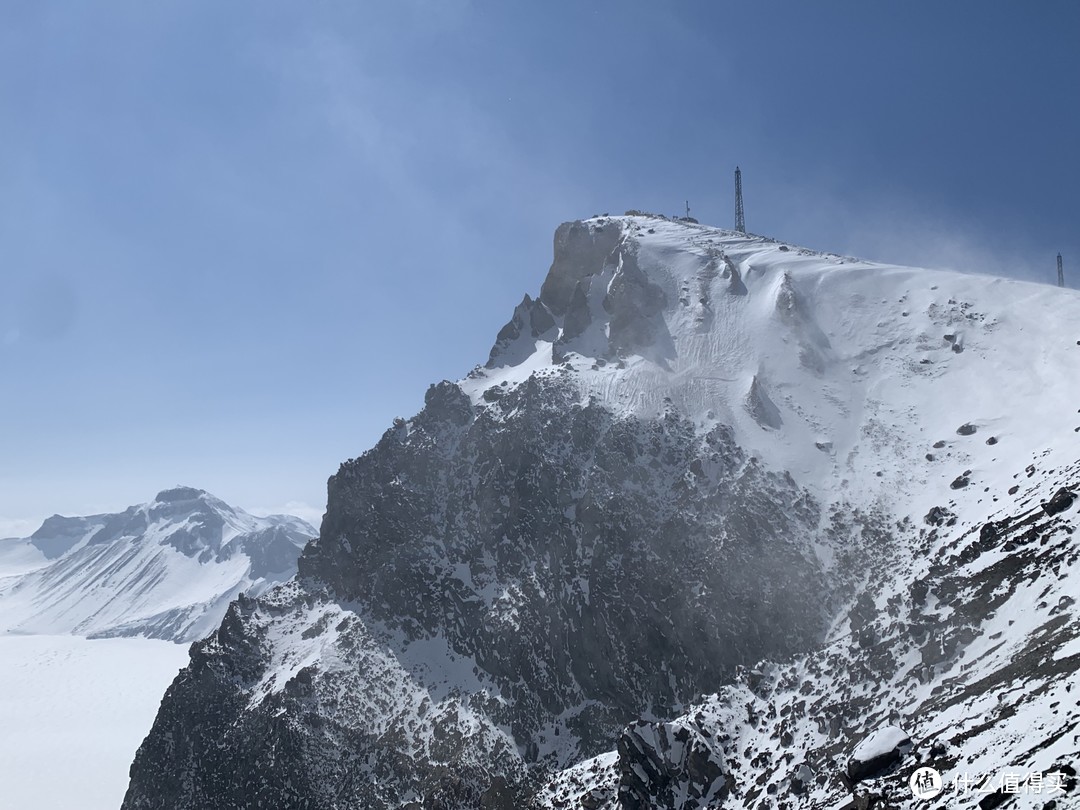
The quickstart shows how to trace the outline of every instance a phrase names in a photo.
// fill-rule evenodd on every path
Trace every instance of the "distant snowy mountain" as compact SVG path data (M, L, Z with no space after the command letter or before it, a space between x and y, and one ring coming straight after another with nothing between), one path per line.
M768 239L649 215L568 222L556 231L554 261L537 298L526 296L498 336L485 368L429 388L423 409L333 476L320 537L304 548L296 578L255 598L239 598L174 683L133 765L124 808L276 807L449 809L853 808L921 806L907 785L918 766L931 765L943 775L946 806L995 807L1014 798L1012 772L1055 809L1078 806L1080 622L1074 494L1080 487L1080 296L1073 291L989 277L881 265L807 250ZM960 789L964 777L998 780L988 793Z
M151 503L131 507L121 513L79 517L52 516L29 538L0 540L0 634L72 634L90 637L142 636L186 643L204 636L218 625L229 603L242 592L257 594L293 576L302 546L318 533L302 520L291 516L254 517L198 489L179 487L161 492Z

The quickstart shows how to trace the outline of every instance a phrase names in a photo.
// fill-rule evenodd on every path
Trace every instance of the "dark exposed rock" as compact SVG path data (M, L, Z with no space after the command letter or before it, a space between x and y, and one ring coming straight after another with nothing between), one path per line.
M536 339L554 339L556 322L551 313L542 301L532 299L527 294L516 308L511 319L499 332L495 343L491 350L486 366L488 368L506 365L516 365L534 352Z
M933 506L924 517L924 522L932 526L953 525L956 520L956 515L947 508L939 506Z
M925 579L920 579L912 583L909 590L912 604L917 607L924 605L929 591L929 585Z
M88 530L92 530L93 523L92 518L83 516L69 517L54 515L44 521L41 527L31 535L31 543L48 559L55 559L66 553L77 543L83 540Z
M802 795L807 786L813 783L814 777L814 772L807 763L803 762L795 769L790 781L790 788L792 793L797 796Z
M1014 795L999 789L982 797L978 803L979 810L992 810L1002 805Z
M950 488L955 489L961 489L966 487L970 484L970 480L967 474L963 474L954 479L950 484Z
M738 267L729 259L725 259L727 271L726 277L728 278L728 286L727 290L730 295L743 296L747 295L748 291L742 279Z
M444 382L429 389L424 410L410 421L405 439L392 430L365 456L345 463L328 484L329 503L319 539L306 547L296 583L231 614L219 632L195 649L191 664L175 682L135 763L126 808L248 807L239 796L261 797L268 806L323 808L391 808L407 793L454 802L499 779L518 802L543 738L561 717L560 746L575 760L604 750L623 726L646 711L667 712L715 686L734 666L803 650L822 634L831 590L807 541L819 527L819 508L790 480L748 462L724 425L702 434L674 411L651 422L619 417L596 403L582 403L575 387L556 378L533 377L477 409L457 384ZM452 703L402 711L388 730L367 706L391 704L428 687L386 671L387 633L392 655L404 654L409 640L444 639L448 663L461 658L479 674L475 694L463 696L477 722L465 723ZM340 666L308 671L256 701L251 692L274 674L280 643L262 635L271 621L279 630L297 621L292 643L318 644ZM691 750L687 759L665 765L709 784L712 767ZM330 630L308 631L312 616L328 611ZM512 613L482 594L512 594ZM427 729L431 742L414 750L415 724ZM471 792L443 774L467 774Z
M651 281L638 266L636 255L633 250L622 248L617 253L617 270L602 301L603 308L609 314L609 331L608 335L611 353L616 356L637 353L647 356L654 353L649 349L655 349L668 360L674 353L667 347L671 340L661 313L666 303L665 295L662 289Z
M977 432L977 426L970 423L965 423L956 430L957 435L966 436L972 435Z
M873 598L869 594L865 593L860 593L849 613L849 620L853 630L858 630L870 624L877 615L877 612Z
M763 427L773 429L779 429L784 424L779 410L770 397L764 385L757 375L754 376L746 400L747 408L757 423Z
M721 752L715 748L715 741L705 737L696 729L685 725L670 723L650 723L638 721L628 726L619 737L617 748L619 755L619 780L618 795L619 807L625 810L647 810L651 808L675 806L674 785L691 800L678 806L691 810L712 805L710 801L723 785L721 778L724 774Z
M588 223L577 221L562 224L556 231L554 239L554 259L541 290L540 299L554 316L562 316L566 313L577 285L585 277L601 272L605 262L622 238L622 231L618 225L602 228L591 228Z
M985 548L991 547L996 543L1000 536L1000 531L998 525L994 522L987 522L981 527L979 540L981 545Z
M1067 489L1061 487L1054 495L1051 499L1041 505L1044 512L1048 515L1054 515L1062 512L1070 508L1075 498L1074 493Z
M561 342L565 342L573 339L583 334L591 322L588 297L586 291L586 282L578 282L571 297L564 320Z

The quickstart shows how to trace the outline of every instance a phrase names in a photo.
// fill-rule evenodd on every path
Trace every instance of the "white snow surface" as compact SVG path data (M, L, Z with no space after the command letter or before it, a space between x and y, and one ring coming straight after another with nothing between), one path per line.
M4 810L114 810L119 807L127 787L128 768L141 741L149 731L163 693L187 659L187 648L170 642L138 638L90 640L69 636L0 636L0 807Z

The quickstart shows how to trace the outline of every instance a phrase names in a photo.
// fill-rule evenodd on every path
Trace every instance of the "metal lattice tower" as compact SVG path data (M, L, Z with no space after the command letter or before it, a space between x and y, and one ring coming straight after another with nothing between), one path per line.
M735 207L736 223L735 227L738 232L745 233L745 224L743 200L741 172L740 168L736 166L735 175Z
M1057 256L1057 280L1059 288L1065 286L1064 280L1063 265L1062 257L1060 253Z

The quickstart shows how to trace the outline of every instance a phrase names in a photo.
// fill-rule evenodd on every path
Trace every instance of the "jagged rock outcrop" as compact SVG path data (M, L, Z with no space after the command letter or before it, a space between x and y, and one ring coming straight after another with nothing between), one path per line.
M739 674L734 683L699 701L670 723L676 727L690 725L716 742L729 791L725 806L752 808L923 807L907 785L916 769L927 765L941 772L944 792L938 799L964 806L995 806L1011 799L1057 808L1080 808L1080 793L1073 778L1080 749L1080 708L1075 699L1075 674L1080 664L1080 625L1071 596L1080 559L1072 522L1044 512L1039 503L1049 493L1071 488L1080 477L1080 462L1046 461L1026 491L991 517L936 524L897 546L875 567L827 646L785 664ZM602 797L589 805L594 810L622 810L643 805L620 800L629 784L632 795L658 797L651 807L698 807L665 797L700 789L700 779L670 768L633 766L657 760L622 740L611 754L557 775L540 792L536 808L572 807L586 797ZM875 640L870 646L859 642L868 630Z
M756 422L763 428L778 429L782 427L783 420L779 410L769 395L761 379L756 374L752 380L746 399L746 406Z
M548 309L542 302L525 295L521 303L517 306L511 319L499 332L489 356L487 367L492 368L501 365L516 365L534 353L537 340L547 339L552 340L556 331L556 322Z
M554 235L554 259L541 289L540 300L555 316L563 316L567 313L574 291L583 279L601 272L610 256L623 237L623 229L619 220L608 220L605 224L576 221L561 224Z

